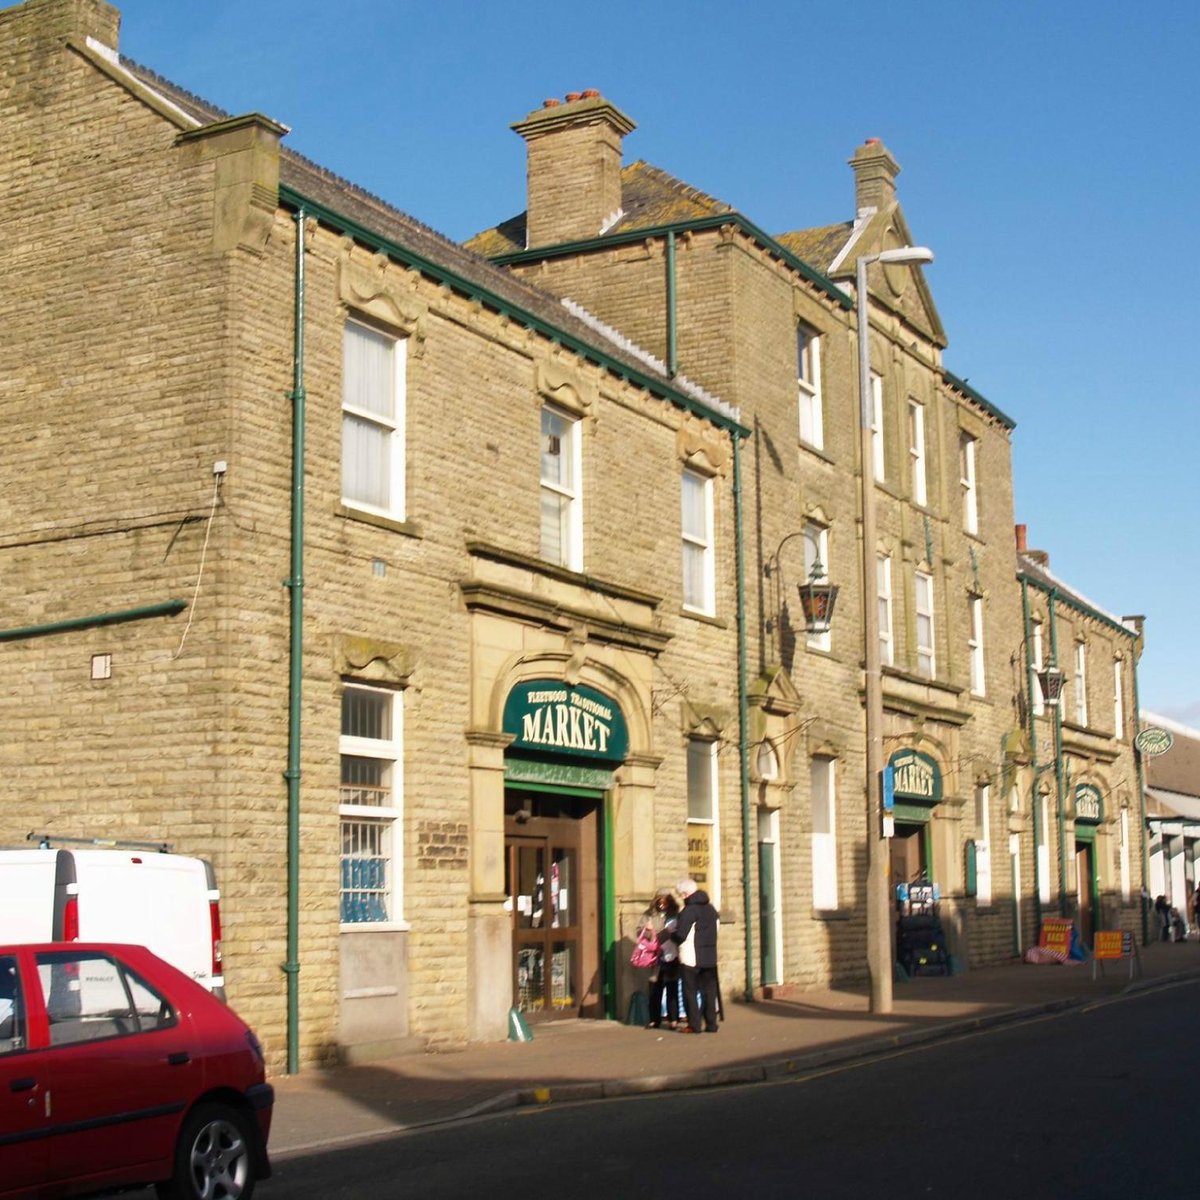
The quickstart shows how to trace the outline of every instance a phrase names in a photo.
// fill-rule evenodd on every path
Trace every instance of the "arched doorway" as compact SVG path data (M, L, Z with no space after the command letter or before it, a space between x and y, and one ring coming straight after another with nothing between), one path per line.
M530 1019L615 1015L615 991L610 949L614 940L609 796L615 767L627 757L629 741L625 720L617 701L593 688L552 679L534 679L513 685L504 704L503 728L513 739L505 754L504 822L505 844L505 906L512 924L512 1006Z

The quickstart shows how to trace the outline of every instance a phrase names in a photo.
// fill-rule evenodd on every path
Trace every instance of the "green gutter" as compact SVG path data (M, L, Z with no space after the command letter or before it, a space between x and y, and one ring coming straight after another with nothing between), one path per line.
M306 211L302 205L296 212L296 257L294 291L294 376L292 394L292 457L291 554L290 577L284 582L291 594L289 653L289 691L287 785L287 957L282 966L287 982L287 1072L294 1075L299 1069L299 919L299 839L301 710L303 671L303 568L305 436L304 329L305 282L304 269Z
M733 437L733 480L735 517L736 603L738 654L739 753L743 854L743 900L745 935L745 1000L752 1003L754 997L754 941L752 919L750 800L748 734L747 654L746 645L744 544L740 440Z
M177 599L144 606L107 612L41 624L0 630L0 642L23 640L35 637L161 616L175 615L188 606L185 600Z
M963 380L957 377L947 370L943 370L942 378L945 383L964 394L1002 424L1010 431L1015 428L1016 422L987 400L981 394L971 387Z
M705 404L688 394L627 363L623 362L483 286L387 238L326 206L307 198L292 188L281 185L279 191L280 204L299 210L367 246L405 264L514 320L617 376L669 402L741 437L749 436L750 431L736 420Z
M493 256L489 260L501 266L540 261L548 258L565 257L681 233L698 232L733 225L810 282L849 312L855 305L849 296L830 280L739 213L733 211L708 217L623 231L597 237Z
M1054 597L1065 606L1105 625L1109 628L1127 637L1136 637L1136 633L1120 621L1094 608L1033 574L1019 571L1016 578L1023 583L1027 582L1048 596Z

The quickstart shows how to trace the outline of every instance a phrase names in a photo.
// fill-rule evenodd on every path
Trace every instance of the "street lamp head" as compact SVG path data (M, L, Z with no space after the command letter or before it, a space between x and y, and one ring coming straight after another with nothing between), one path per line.
M1065 678L1064 672L1052 662L1040 671L1036 672L1046 705L1054 709L1058 708L1061 700Z
M797 585L804 618L805 633L818 634L829 632L838 591L838 586L829 583L820 560L816 559L813 564L809 581L804 584Z
M888 250L884 250L873 256L874 260L881 263L904 264L912 264L929 263L934 260L934 254L930 248L922 246L904 246Z

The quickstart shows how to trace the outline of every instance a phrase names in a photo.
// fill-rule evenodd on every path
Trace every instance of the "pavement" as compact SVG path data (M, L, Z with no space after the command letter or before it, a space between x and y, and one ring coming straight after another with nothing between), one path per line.
M461 1050L415 1053L378 1062L275 1077L276 1099L270 1147L273 1161L519 1107L674 1090L716 1087L777 1079L1111 999L1147 989L1200 979L1200 940L1181 943L1156 943L1140 949L1131 980L1128 962L1107 962L1093 974L1093 965L1034 965L1017 962L947 977L923 975L894 985L893 1013L871 1015L866 988L799 992L753 1003L735 1002L726 979L727 1017L716 1035L687 1036L615 1022L571 1019L532 1025L531 1041L472 1044Z

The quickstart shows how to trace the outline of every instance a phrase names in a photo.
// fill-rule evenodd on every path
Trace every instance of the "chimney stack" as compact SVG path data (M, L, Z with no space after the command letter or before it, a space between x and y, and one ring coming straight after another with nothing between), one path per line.
M568 93L565 100L550 99L512 127L527 143L527 246L534 247L597 237L621 212L621 165L623 136L633 130L636 124L593 89Z
M899 164L878 138L868 138L862 146L858 147L849 163L855 172L856 194L856 214L861 217L865 210L881 211L895 202L895 179L900 171Z

